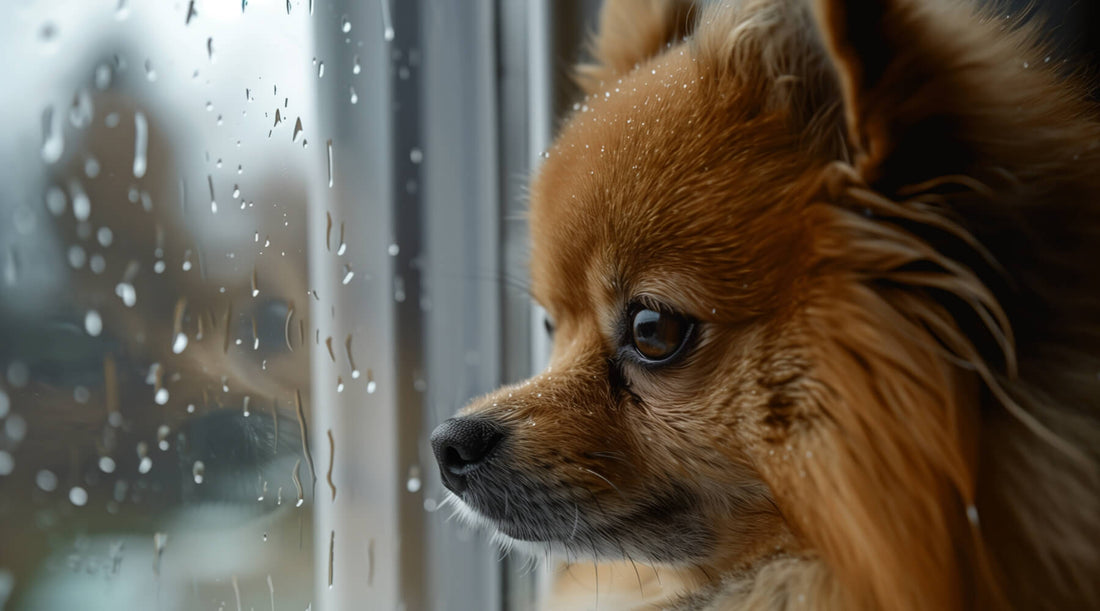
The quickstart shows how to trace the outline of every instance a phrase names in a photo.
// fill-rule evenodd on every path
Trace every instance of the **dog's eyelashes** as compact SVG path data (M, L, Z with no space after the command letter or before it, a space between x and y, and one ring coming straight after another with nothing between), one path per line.
M632 314L630 326L630 338L633 348L643 360L652 363L663 363L675 356L683 345L691 329L691 322L681 315L644 308L639 308Z

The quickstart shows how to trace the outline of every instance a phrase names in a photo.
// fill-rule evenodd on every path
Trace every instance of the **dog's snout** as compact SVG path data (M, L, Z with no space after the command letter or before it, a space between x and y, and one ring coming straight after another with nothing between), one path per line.
M439 425L433 432L430 439L433 450L439 466L443 482L452 492L460 493L467 487L467 476L479 469L503 437L503 429L488 420L477 418L452 418Z

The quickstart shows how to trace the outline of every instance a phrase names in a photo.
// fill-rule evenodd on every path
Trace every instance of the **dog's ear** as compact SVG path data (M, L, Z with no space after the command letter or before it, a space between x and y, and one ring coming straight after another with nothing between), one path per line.
M923 0L814 0L816 21L838 79L843 100L851 157L867 183L896 187L912 179L910 168L930 169L930 165L941 166L944 172L956 171L972 160L972 152L957 139L967 110L967 62L977 57L966 32L940 17L961 17L938 2Z
M605 87L601 83L609 83L631 70L640 63L658 54L668 43L680 40L688 35L693 25L695 14L693 1L685 0L606 0L600 12L598 31L590 42L589 51L593 61L581 65L577 68L575 77L578 84L586 94L597 93Z

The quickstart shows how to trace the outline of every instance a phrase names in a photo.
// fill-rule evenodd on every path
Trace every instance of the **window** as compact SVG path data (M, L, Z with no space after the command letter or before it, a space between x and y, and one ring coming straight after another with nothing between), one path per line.
M595 2L244 0L37 2L15 8L0 28L4 58L0 111L6 117L0 207L0 609L159 609L528 608L533 600L534 577L515 560L501 561L486 539L449 522L426 436L469 397L528 374L542 353L540 323L522 286L525 260L522 185L568 93L562 82Z

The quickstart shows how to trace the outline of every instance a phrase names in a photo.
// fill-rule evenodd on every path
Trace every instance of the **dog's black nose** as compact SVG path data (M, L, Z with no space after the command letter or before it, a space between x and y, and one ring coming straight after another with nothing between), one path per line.
M439 425L433 432L430 439L434 454L439 465L442 479L447 488L456 493L460 493L467 487L467 476L480 468L503 436L502 428L489 421L478 418L452 418Z

